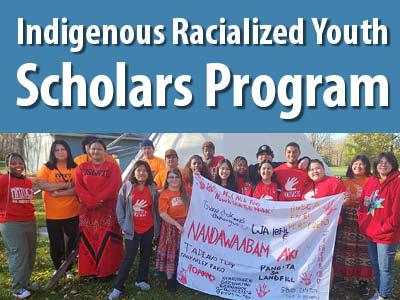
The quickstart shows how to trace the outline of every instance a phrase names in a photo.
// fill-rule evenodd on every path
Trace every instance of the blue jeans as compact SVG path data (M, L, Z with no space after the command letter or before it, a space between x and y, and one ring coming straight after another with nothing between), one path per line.
M375 285L379 295L386 298L390 296L393 287L394 275L395 259L396 253L399 243L395 244L383 244L377 243L367 240L368 244L368 250L371 261L372 268L375 276Z

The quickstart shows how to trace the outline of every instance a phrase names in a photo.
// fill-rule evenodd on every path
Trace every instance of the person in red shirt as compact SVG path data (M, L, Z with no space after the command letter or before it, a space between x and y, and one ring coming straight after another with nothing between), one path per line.
M119 168L116 164L105 160L106 150L106 146L102 140L96 139L90 144L89 151L92 160L79 165L76 171L75 182L75 190L81 202L80 209L80 231L79 248L78 271L80 276L85 276L94 275L98 277L107 277L113 274L118 270L123 255L122 234L115 213L118 194L121 184L121 174Z
M145 292L150 289L148 277L150 257L152 252L152 244L153 236L158 237L159 235L160 219L158 211L158 194L157 189L153 182L153 176L149 164L143 160L139 160L134 163L131 178L124 183L120 190L116 210L117 218L123 232L125 245L124 257L118 272L113 291L109 294L108 299L114 300L119 298L132 266L140 246L140 257L137 278L134 285Z
M302 199L308 200L310 199L321 198L338 194L342 193L346 191L346 189L342 182L340 182L338 178L333 176L326 176L325 171L324 165L321 160L316 159L312 159L309 166L308 171L308 175L311 180L305 187L303 192Z
M233 167L234 173L238 187L240 194L244 194L247 189L251 184L249 176L249 170L248 163L245 157L241 156L238 156L234 159L233 163Z
M167 181L163 190L160 195L159 202L159 210L160 216L163 220L161 227L160 238L156 258L156 268L160 271L165 271L167 276L167 290L173 292L177 291L176 271L178 263L180 239L180 237L183 231L183 227L187 214L189 206L189 199L182 180L181 172L177 169L171 169L167 175Z
M216 176L216 169L219 162L225 158L222 156L215 156L215 147L214 143L210 141L207 141L203 143L202 147L202 151L204 156L204 160L206 164L210 171L213 178Z
M236 180L231 162L227 159L222 159L218 164L216 169L216 173L214 181L217 184L227 189L235 192L239 192L239 188L236 182Z
M194 155L189 158L189 159L184 168L182 172L183 181L189 195L191 195L191 193L193 182L193 174L198 174L210 180L211 180L211 176L210 172L208 168L202 159L199 155Z
M279 197L279 201L295 201L302 200L302 193L305 187L310 181L306 171L300 168L299 167L300 146L296 142L292 142L286 145L285 150L286 163L282 164L275 169L276 177L281 189L281 192Z
M255 186L254 184L248 187L245 193L245 195L256 198L260 199L271 200L278 200L278 184L277 184L272 163L268 160L263 160L259 165L259 181Z
M382 152L377 157L373 165L373 176L365 183L361 196L362 200L358 214L358 222L361 232L367 237L368 249L375 278L375 285L377 292L372 299L388 299L392 291L394 278L395 256L400 243L400 172L398 171L399 165L397 160L393 153L389 152Z
M9 265L9 270L12 276L12 292L14 297L18 299L28 298L32 294L28 291L30 284L30 278L34 266L36 253L36 219L34 213L34 207L32 203L34 197L32 181L24 176L25 164L22 156L16 153L11 153L6 158L8 173L0 176L0 232L8 255Z

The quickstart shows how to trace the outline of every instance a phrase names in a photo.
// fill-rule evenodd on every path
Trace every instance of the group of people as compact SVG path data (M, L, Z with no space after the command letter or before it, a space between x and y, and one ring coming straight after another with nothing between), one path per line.
M370 299L388 299L393 287L395 255L400 241L400 176L397 159L390 151L379 154L372 166L365 156L359 155L350 163L344 180L326 175L324 165L319 159L301 158L300 146L293 141L285 146L285 162L274 162L274 153L268 145L261 145L256 154L258 164L248 165L246 157L238 156L232 162L222 156L215 155L215 145L209 140L202 145L202 155L192 155L183 168L179 167L178 153L173 149L166 150L164 159L154 156L154 146L151 140L145 140L141 143L142 159L135 162L129 179L122 183L119 165L108 152L103 141L91 135L82 141L83 154L74 159L69 146L64 140L57 140L52 143L48 162L38 171L36 184L43 192L50 246L50 254L55 272L73 250L79 249L78 272L80 276L94 276L105 278L117 273L113 288L108 299L119 299L136 256L139 252L139 264L135 286L142 290L149 290L149 266L154 240L157 245L155 267L166 274L166 288L171 292L177 290L176 271L178 262L180 238L190 203L194 174L199 174L230 190L256 198L272 201L298 201L344 193L345 197L334 254L333 267L335 278L358 282L360 294L367 296L371 282L375 278L376 294ZM25 165L22 156L12 152L6 159L8 173L0 176L0 230L9 258L9 269L12 276L12 289L15 297L22 299L30 295L30 278L35 260L36 240L36 228L33 201L33 184L24 174ZM69 278L74 276L70 267L65 274Z

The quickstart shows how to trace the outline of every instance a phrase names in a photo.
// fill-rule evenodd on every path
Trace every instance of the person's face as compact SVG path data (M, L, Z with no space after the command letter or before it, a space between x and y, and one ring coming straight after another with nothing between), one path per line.
M93 160L98 161L104 160L105 156L105 150L102 144L98 143L94 143L90 145L89 151L90 155L93 159Z
M145 157L150 159L153 158L154 154L154 148L151 146L146 146L142 147L142 149L143 152Z
M286 148L285 152L285 156L288 163L293 164L297 163L298 159L300 155L300 151L297 147L293 146L290 146Z
M177 167L178 165L178 160L177 156L173 155L170 155L165 157L166 165L169 167L167 168L173 169Z
M358 160L354 162L351 167L352 171L355 176L364 176L366 171L366 165L360 160Z
M393 168L389 161L384 157L382 158L381 158L377 165L377 170L379 174L381 177L385 177L388 175L389 175Z
M268 163L265 163L261 166L260 171L260 175L263 181L264 180L270 180L273 174L273 169L272 165Z
M182 181L180 176L179 175L172 172L170 172L167 178L168 186L171 188L175 189L179 189L181 187Z
M261 152L263 153L258 154L257 158L258 162L262 162L263 160L267 160L272 161L273 157L269 154L265 152Z
M323 167L318 163L313 162L312 164L311 162L308 172L309 177L313 182L321 181L325 175L325 171Z
M68 155L67 151L63 145L59 144L57 144L54 151L54 154L57 161L66 161L68 157Z
M25 168L25 165L21 158L17 157L14 157L10 160L9 165L9 170L11 174L18 177L22 175Z
M202 169L202 163L199 159L195 158L194 157L191 161L190 166L190 168L194 174L195 173L200 174L200 173Z
M239 162L236 167L236 172L241 175L245 175L248 169L248 167L247 163L243 160L239 161Z
M227 180L229 177L231 173L231 171L227 163L224 163L220 166L219 171L219 175L222 181L223 180Z
M206 147L204 148L203 149L203 154L206 159L210 159L213 158L215 152L213 148L211 147Z
M145 166L142 165L135 169L134 176L139 183L145 183L149 176L149 175L145 167Z

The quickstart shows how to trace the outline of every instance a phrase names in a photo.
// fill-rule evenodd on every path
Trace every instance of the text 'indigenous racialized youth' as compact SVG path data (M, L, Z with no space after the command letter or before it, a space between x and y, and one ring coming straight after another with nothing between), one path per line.
M327 18L297 18L293 24L266 24L256 17L243 19L239 22L234 23L221 16L214 24L206 25L193 24L190 20L183 18L173 18L170 24L133 24L117 25L109 24L97 25L72 24L67 18L53 18L51 23L45 25L29 24L23 17L17 20L18 45L26 47L46 45L68 47L70 52L79 56L87 46L127 46L138 47L142 46L161 47L168 45L183 47L187 46L232 47L288 46L303 47L312 44L319 46L333 45L342 47L361 46L377 47L389 45L389 28L377 18L362 21L358 24L335 24ZM205 101L208 108L218 107L218 95L231 91L233 107L245 107L245 102L250 100L259 108L270 108L277 101L286 108L280 115L280 119L289 120L298 118L305 107L316 107L319 101L328 108L347 107L390 107L389 82L384 74L351 74L345 77L339 75L305 74L288 74L277 79L265 74L254 76L247 74L234 74L229 66L221 62L211 62L202 67L206 69ZM177 75L161 74L150 76L143 74L130 74L127 70L128 64L124 61L115 62L115 72L111 75L100 74L88 80L84 75L73 71L74 67L71 62L60 62L61 75L51 74L39 82L34 80L39 73L39 66L33 62L23 63L17 70L17 81L28 93L27 97L17 97L17 106L28 107L35 105L40 98L46 105L53 107L88 107L90 102L94 107L104 108L110 106L139 108L146 107L166 107L168 102L177 107L189 107L192 103L194 96L190 87L193 83L192 75L188 74ZM53 87L61 86L61 94L58 98L52 94ZM175 96L169 99L167 91L170 87L175 89ZM250 90L250 99L246 99L245 88ZM318 97L317 89L322 90L321 97ZM75 85L77 89L75 98L73 90Z

